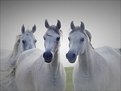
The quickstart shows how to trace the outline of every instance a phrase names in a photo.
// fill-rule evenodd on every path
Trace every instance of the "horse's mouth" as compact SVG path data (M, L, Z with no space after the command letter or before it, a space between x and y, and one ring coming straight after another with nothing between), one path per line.
M49 60L45 59L46 64L47 63L51 63L52 59L47 59Z
M67 60L71 63L75 63L76 59L71 60L69 59Z

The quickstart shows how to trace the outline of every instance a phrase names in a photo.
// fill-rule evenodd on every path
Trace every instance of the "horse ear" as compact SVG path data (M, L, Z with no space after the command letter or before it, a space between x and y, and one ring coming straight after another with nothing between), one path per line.
M21 32L24 33L25 31L24 23L21 28Z
M45 21L45 27L48 28L49 28L49 25L47 19Z
M30 32L34 33L36 30L36 26L35 24L32 28L32 31Z
M71 29L74 29L75 27L74 22L73 24L73 20L70 25Z
M82 21L80 27L82 31L85 30L85 26L83 22Z
M57 21L57 26L56 24L57 29L60 29L61 27L61 23L58 19Z
M91 33L87 30L85 30L85 31L89 38L89 39L91 43L91 37L92 39Z

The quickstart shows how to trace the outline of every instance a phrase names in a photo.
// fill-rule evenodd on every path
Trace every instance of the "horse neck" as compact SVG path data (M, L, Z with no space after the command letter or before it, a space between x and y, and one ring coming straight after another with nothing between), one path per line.
M79 64L79 68L81 72L82 72L86 75L91 75L92 71L91 73L92 69L91 70L92 66L92 60L93 62L92 56L94 52L94 51L91 45L89 44L88 44L86 49L84 53L79 55L78 60Z
M51 64L50 63L51 67L51 68L56 70L58 68L59 64L60 64L58 55L59 51L58 49L57 51L56 51Z

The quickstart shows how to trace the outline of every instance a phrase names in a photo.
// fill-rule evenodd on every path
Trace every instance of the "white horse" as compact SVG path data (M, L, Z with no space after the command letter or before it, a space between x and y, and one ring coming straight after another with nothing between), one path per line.
M20 55L21 53L25 51L36 47L35 45L36 41L36 40L33 34L36 30L36 26L34 25L32 29L33 30L29 30L25 31L25 29L24 24L21 29L22 34L17 36L15 44L13 50L12 55L11 53L10 57L6 58L6 60L7 61L3 63L5 64L1 64L2 66L0 71L3 73L7 73L6 74L3 78L5 79L1 79L1 84L0 86L7 89L8 91L13 90L15 90L14 77L15 79L15 69L16 61ZM4 61L6 61L5 60L1 60Z
M36 40L33 34L36 30L36 26L34 25L32 29L33 30L26 30L25 32L25 29L24 24L21 29L22 34L17 36L17 39L15 44L14 47L12 54L9 61L12 67L15 66L16 61L22 52L36 47L35 42L36 44Z
M60 30L61 24L59 20L58 21L56 26L54 25L50 26L46 19L45 23L45 27L48 29L44 36L44 42L45 50L44 54L41 50L35 49L34 49L24 52L24 54L22 54L18 60L18 63L16 72L16 76L15 80L17 85L18 90L21 91L64 91L65 89L66 77L64 68L60 62L59 59L59 54L60 37L61 37L60 34L61 33Z
M101 54L101 50L100 53L98 48L98 52L95 51L90 42L91 40L91 34L86 30L85 29L84 23L82 21L80 26L76 26L76 28L74 24L72 20L71 24L71 28L72 30L69 35L69 45L70 49L68 53L67 52L66 57L69 61L69 62L73 63L77 60L76 59L78 55L78 61L75 66L74 68L73 75L74 90L77 91L121 91L121 75L120 62L121 56L115 53L116 57L109 56L109 54L111 55L113 54L107 53L103 55L102 53L105 53L107 50L104 50ZM108 50L112 50L109 47ZM110 52L112 51L108 51ZM106 56L107 54L107 58ZM108 58L109 57L111 58Z

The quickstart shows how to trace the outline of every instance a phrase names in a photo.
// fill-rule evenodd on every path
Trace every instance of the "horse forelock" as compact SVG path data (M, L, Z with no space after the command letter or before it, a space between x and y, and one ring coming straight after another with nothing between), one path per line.
M34 34L30 31L32 30L26 30L25 33L28 34Z
M70 34L77 31L80 31L82 29L78 26L74 28L73 28L71 32L70 33Z
M25 39L29 37L34 38L35 38L32 32L30 31L32 30L26 30L24 34L21 35L22 39Z
M60 35L61 35L62 31L59 29L57 29L55 25L53 25L49 27L49 30L51 30Z

